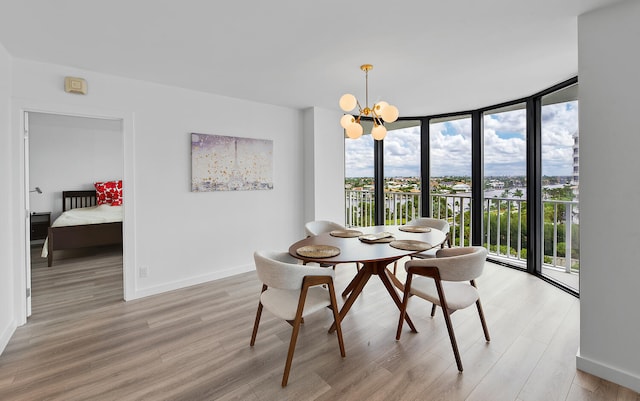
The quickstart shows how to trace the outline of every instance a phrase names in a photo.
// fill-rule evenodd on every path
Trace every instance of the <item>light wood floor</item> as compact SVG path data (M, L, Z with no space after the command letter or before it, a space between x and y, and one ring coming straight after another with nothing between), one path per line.
M33 315L26 326L19 327L0 359L0 400L382 400L640 400L637 393L575 370L575 357L579 339L579 300L525 273L490 264L478 282L492 340L485 344L475 307L452 315L465 369L463 374L458 374L440 310L434 319L429 317L430 307L423 301L413 298L408 309L420 333L411 333L406 327L400 342L394 341L398 312L377 278L370 282L343 322L346 357L341 359L335 334L326 334L332 319L328 310L307 317L300 334L288 386L283 389L280 385L291 328L265 310L255 347L248 347L261 284L253 272L127 303L121 302L121 253L107 250L99 257L56 260L53 268L33 267ZM337 289L341 291L355 272L353 265L340 265L337 269Z

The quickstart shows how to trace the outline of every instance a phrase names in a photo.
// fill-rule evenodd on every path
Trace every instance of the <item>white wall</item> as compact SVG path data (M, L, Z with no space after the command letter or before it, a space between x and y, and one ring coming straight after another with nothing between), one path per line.
M54 109L77 110L83 115L99 114L132 116L125 121L125 185L133 185L125 190L125 277L129 271L133 289L131 299L235 274L254 269L252 252L257 249L287 249L289 244L300 238L302 222L302 166L300 157L290 157L301 153L302 145L302 111L295 110L138 81L60 66L15 59L13 66L13 114L19 117L21 109L35 109L39 111ZM274 140L274 189L266 191L191 193L190 189L191 167L189 134L193 132ZM88 96L67 94L62 89L63 78L68 75L84 77L88 82ZM135 275L138 266L148 267L150 276L141 279ZM13 213L21 213L20 196L14 195ZM127 266L127 253L136 255L131 266ZM19 143L13 145L13 154L20 155L21 150ZM20 235L20 224L14 224L13 231ZM20 248L14 255L20 266ZM19 166L20 161L14 158L14 164Z
M640 134L638 114L640 107L640 53L637 49L640 36L640 2L633 0L583 15L579 17L580 143L580 207L581 263L580 282L581 304L580 350L577 359L578 368L640 392L640 302L638 286L640 282L640 184Z
M62 211L62 190L94 190L94 182L123 179L124 165L122 125L121 120L116 120L76 117L42 113L30 113L29 118L29 169L30 188L40 187L42 191L41 195L36 192L30 192L30 208L32 212L52 212L52 222Z
M0 225L0 353L4 349L15 329L16 325L14 299L14 272L12 263L13 255L12 222L13 216L11 191L6 189L12 187L13 177L12 173L11 156L12 142L10 132L11 123L10 116L11 70L11 60L4 47L0 43L0 182L6 190L0 191L0 221L4 223Z
M304 124L305 128L304 145L305 186L305 200L304 215L305 221L318 220L328 220L345 224L344 184L344 134L339 122L342 112L315 107L304 110Z

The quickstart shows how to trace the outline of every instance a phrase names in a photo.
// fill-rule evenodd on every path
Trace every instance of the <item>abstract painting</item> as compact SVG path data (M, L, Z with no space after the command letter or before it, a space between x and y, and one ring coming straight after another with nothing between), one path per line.
M191 133L192 180L192 192L227 191L260 190L273 189L273 141L247 138Z

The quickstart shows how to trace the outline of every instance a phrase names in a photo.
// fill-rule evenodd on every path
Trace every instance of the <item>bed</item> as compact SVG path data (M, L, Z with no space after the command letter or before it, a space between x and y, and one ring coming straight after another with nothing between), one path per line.
M62 191L63 214L57 218L48 230L48 236L43 247L42 256L47 258L48 266L52 267L54 251L109 245L122 244L122 206L97 205L95 189L84 191Z

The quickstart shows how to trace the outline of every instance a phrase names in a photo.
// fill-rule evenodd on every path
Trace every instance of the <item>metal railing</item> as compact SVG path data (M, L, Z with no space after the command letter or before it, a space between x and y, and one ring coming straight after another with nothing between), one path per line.
M483 206L484 226L483 243L491 256L509 263L522 266L526 265L526 246L527 242L526 225L526 200L515 198L494 197L484 199ZM543 240L544 250L543 266L560 270L569 273L579 271L578 202L571 201L543 200L544 220ZM473 222L470 217L472 202L469 193L457 194L433 194L431 196L431 216L447 220L450 225L450 236L454 246L469 245L470 233ZM385 222L389 225L401 225L422 215L420 208L420 193L385 192ZM346 225L352 227L375 226L374 211L374 192L345 190Z

